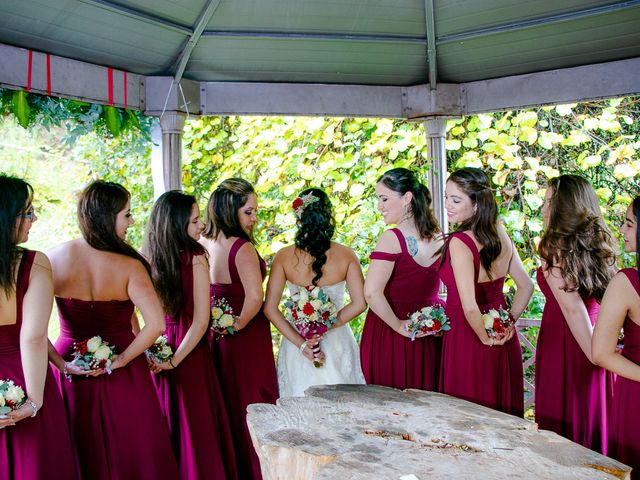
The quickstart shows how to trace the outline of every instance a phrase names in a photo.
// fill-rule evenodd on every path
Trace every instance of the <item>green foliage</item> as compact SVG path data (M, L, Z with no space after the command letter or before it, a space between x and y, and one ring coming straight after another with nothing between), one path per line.
M107 138L132 135L150 140L149 135L151 120L140 112L109 106L104 106L73 100L29 93L23 90L16 90L0 89L0 114L6 116L12 114L23 128L28 128L32 125L39 127L52 128L64 126L69 133L64 137L66 142L72 143L82 135L93 134Z

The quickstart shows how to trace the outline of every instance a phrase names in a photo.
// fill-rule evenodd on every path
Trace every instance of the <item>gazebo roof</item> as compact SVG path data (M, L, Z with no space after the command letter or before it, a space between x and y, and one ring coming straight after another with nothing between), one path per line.
M10 69L13 73L0 71L0 85L18 88L25 85L26 60L21 48L60 56L59 67L67 60L77 60L64 82L61 72L54 93L104 102L104 95L79 93L73 82L92 82L91 67L105 66L139 75L146 88L134 102L116 102L156 112L170 89L164 77L197 81L187 91L183 104L195 98L190 110L196 113L232 112L243 113L341 113L333 97L348 104L342 113L404 116L465 113L538 103L579 100L640 92L640 1L535 0L181 0L3 0L0 9L0 70ZM528 84L492 84L492 79L527 79L533 91L542 82L539 93L509 91ZM323 108L311 105L304 109L305 95L312 91L332 104ZM548 71L566 72L562 85L554 85ZM270 111L264 97L269 96L282 107ZM358 101L370 104L359 111L348 106ZM253 112L245 98L248 94L257 105ZM557 90L564 88L574 91L558 98ZM396 106L387 105L391 96L398 95ZM511 100L516 93L526 96L518 102ZM158 88L157 100L149 90ZM180 97L170 101L179 107ZM571 68L594 65L584 70ZM592 86L586 91L582 82Z

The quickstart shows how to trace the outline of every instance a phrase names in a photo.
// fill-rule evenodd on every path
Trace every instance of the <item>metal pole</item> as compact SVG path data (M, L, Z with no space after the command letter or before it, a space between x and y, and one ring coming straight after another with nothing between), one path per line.
M447 163L445 143L446 133L446 119L442 117L429 117L424 122L424 127L427 138L427 152L432 164L429 171L428 182L433 200L433 207L434 213L444 234L448 232L448 225L446 213L444 207L444 194L447 175Z
M176 112L166 112L160 118L160 125L162 129L162 161L164 185L165 190L182 190L182 179L181 166L182 134L185 118L183 114Z

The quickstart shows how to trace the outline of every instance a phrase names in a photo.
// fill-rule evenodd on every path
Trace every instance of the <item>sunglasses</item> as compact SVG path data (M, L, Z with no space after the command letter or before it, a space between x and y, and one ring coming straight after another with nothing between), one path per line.
M34 221L35 211L33 206L31 206L27 212L19 214L18 217L26 219L32 222Z

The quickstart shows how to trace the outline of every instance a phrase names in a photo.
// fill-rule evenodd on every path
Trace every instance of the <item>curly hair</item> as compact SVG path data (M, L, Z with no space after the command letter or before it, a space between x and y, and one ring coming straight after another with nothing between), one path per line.
M182 274L181 253L204 254L205 248L188 235L188 229L193 207L196 203L195 197L176 190L166 192L160 196L153 207L147 228L144 250L151 266L151 276L155 287L162 302L165 312L171 315L177 315L186 303L182 287Z
M405 168L394 168L384 173L377 181L393 191L403 195L408 192L412 192L412 198L410 206L411 212L417 230L421 238L431 240L441 230L431 208L432 199L431 194L428 188L418 180L417 176L412 171Z
M548 224L542 235L538 248L540 256L547 264L546 269L559 267L564 284L562 289L570 293L576 291L583 297L601 299L608 284L615 273L615 247L613 238L606 225L599 206L598 198L592 185L585 179L577 175L562 175L549 180L548 185L552 193L548 201Z
M207 205L207 219L203 233L203 237L216 240L221 231L227 237L236 237L245 239L252 243L255 243L252 233L244 231L239 221L238 212L247 202L251 194L255 195L255 191L252 185L244 179L234 177L224 180L211 195Z
M312 270L315 275L312 281L313 285L317 285L317 283L322 276L322 269L327 260L326 251L330 249L332 239L335 232L335 220L333 216L332 206L329 198L325 192L317 188L310 188L301 192L298 198L311 194L320 200L306 205L299 218L298 225L298 229L295 236L295 246L299 249L308 253L314 258L312 265Z
M18 240L17 235L25 220L22 216L33 200L33 190L30 184L21 179L5 175L0 175L0 289L4 290L7 297L14 291L16 282L15 275L15 270L21 255L21 249L17 246ZM16 219L20 219L18 224L16 229Z
M455 183L471 200L472 204L476 207L476 213L456 226L456 232L471 230L478 241L483 247L480 251L481 264L491 280L491 267L502 251L502 243L499 236L497 227L498 221L498 206L487 174L479 168L467 167L453 172L446 181Z

